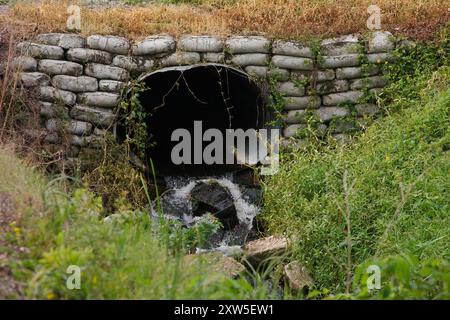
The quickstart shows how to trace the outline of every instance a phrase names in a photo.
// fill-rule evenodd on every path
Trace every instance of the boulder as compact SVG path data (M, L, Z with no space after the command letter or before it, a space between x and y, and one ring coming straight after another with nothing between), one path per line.
M100 91L111 92L119 92L124 88L125 84L124 82L113 80L100 80L99 83L99 89Z
M314 68L313 60L309 58L294 57L286 56L276 55L272 57L272 62L274 66L281 68L293 70L313 70Z
M87 63L94 62L92 63L110 64L112 61L112 56L110 53L98 50L92 49L78 48L74 48L67 51L67 59L71 61L82 63Z
M174 50L176 45L175 40L170 36L151 36L146 38L142 41L136 44L132 48L132 54L137 56L141 56L152 55L170 52Z
M393 50L395 47L395 40L393 36L390 32L384 31L374 31L369 37L367 45L367 51L370 53L388 52Z
M359 54L347 54L349 55L331 56L324 56L322 60L320 62L320 66L323 68L331 68L348 67L359 66L361 63Z
M234 64L241 67L252 66L266 66L268 62L269 57L267 54L255 53L250 53L246 54L242 54L234 55L230 62Z
M322 96L323 102L324 106L333 106L344 103L357 103L359 99L363 96L363 92L359 91L346 91L348 92L335 93L327 95Z
M270 49L270 41L266 38L259 36L235 36L228 38L226 42L226 46L229 52L233 54L242 53L268 53Z
M46 59L63 59L64 55L64 51L61 47L34 43L28 42L22 42L17 45L17 51L23 55L27 55L35 58Z
M314 57L314 55L310 47L309 47L303 43L295 41L275 40L272 46L273 54L299 57L312 58Z
M98 90L98 83L96 78L85 76L76 77L72 76L62 75L58 75L53 77L52 82L53 86L57 88L74 92L92 92Z
M119 105L120 97L117 93L101 92L86 92L78 94L77 98L77 102L81 104L85 104L90 106L94 106L104 108L113 108Z
M313 281L305 267L296 261L294 261L284 266L284 271L288 284L291 289L295 294L303 291L313 285Z
M45 34L41 34L37 36L37 41L43 44L57 46L61 47L65 49L78 48L84 48L86 41L82 36L76 34L64 33L47 33Z
M91 35L87 39L87 44L89 48L94 49L105 51L116 54L126 55L128 53L130 46L128 39L122 37L114 36Z
M78 76L82 75L83 71L83 66L80 64L72 62L60 60L55 60L45 59L39 61L38 66L38 71L51 75L63 75Z
M17 70L25 72L33 72L37 70L37 60L32 57L26 56L20 56L13 59L13 66L15 70Z
M221 274L231 278L237 278L245 273L245 267L241 263L230 257L224 256L223 254L216 252L210 252L197 255L193 254L182 257L182 265L187 267L194 266L198 265L199 261L202 263L206 264L207 268L214 273Z
M99 79L106 79L120 81L125 81L128 77L128 73L125 69L117 67L106 65L94 63L88 63L85 68L85 74Z
M116 66L127 70L133 72L143 72L151 70L154 65L154 61L152 59L148 59L141 57L135 57L120 55L117 56L113 58L112 66Z
M179 48L184 51L205 52L221 52L224 46L223 41L215 37L209 36L185 36L180 39L179 44Z
M176 52L160 60L159 63L162 67L176 66L183 65L187 65L199 63L201 59L200 54L195 52Z
M270 236L268 237L249 242L244 246L244 255L243 260L249 262L255 269L259 266L265 261L270 258L275 257L281 257L287 253L288 247L288 241L285 237Z
M209 183L205 182L200 182L195 186L191 192L191 199L193 203L193 212L194 216L201 216L209 212L217 218L222 224L225 230L232 230L239 222L233 200L232 196L227 189L214 182Z
M75 104L76 100L76 95L73 93L68 91L56 89L56 88L49 86L40 86L39 89L40 96L43 101L55 103L62 102L67 105L71 106Z
M70 112L71 117L78 120L90 122L97 126L105 127L109 127L114 123L115 119L115 115L109 110L102 109L98 108L81 105L75 105Z
M41 73L37 72L33 72L27 73L23 72L21 73L20 74L20 79L24 87L32 87L40 85L41 86L48 86L50 83L50 79L48 75Z
M316 110L315 112L322 122L328 122L335 118L348 116L350 113L348 109L349 108L343 107L332 106L328 107L322 107Z
M307 109L311 108L312 109L320 107L321 101L320 97L316 96L306 96L304 97L285 97L285 107L284 105L285 110L292 110Z

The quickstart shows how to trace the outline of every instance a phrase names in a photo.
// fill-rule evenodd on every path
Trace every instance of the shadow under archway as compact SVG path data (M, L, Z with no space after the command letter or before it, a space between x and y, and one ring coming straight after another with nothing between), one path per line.
M146 89L139 94L139 100L147 114L146 121L149 139L146 150L146 161L152 160L158 175L182 175L197 176L218 174L239 169L241 165L209 164L194 164L194 151L199 149L194 149L194 140L203 139L194 133L194 121L201 121L202 133L209 129L217 129L222 132L225 138L225 129L257 129L262 128L267 117L264 106L265 100L258 85L243 72L229 66L218 64L201 64L197 65L164 68L144 75L139 80L144 83ZM191 164L174 164L171 157L173 149L180 141L171 141L172 133L177 129L186 129L191 135L191 150L192 160ZM124 135L123 124L119 123L117 131L119 138ZM202 150L210 143L200 141ZM224 158L226 152L224 147Z

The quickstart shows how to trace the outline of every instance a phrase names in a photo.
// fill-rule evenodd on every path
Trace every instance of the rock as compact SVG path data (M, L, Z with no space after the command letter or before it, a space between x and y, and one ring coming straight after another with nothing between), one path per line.
M142 72L149 71L153 68L154 64L154 60L148 59L141 57L135 57L119 55L113 58L112 66L116 66L127 70L133 72Z
M374 53L387 52L392 51L395 47L395 40L393 36L390 32L384 31L375 31L370 34L367 45L367 52L370 53Z
M85 136L69 135L69 141L72 145L80 147L84 147L88 146L92 148L97 148L101 146L104 142L101 137L97 136Z
M50 144L58 144L61 140L61 139L58 134L59 133L53 132L48 134L47 134L44 139L44 142Z
M283 237L270 236L268 237L249 242L244 247L244 255L243 260L249 262L252 266L256 268L269 258L281 257L287 253L288 247L288 240Z
M302 85L292 82L280 82L282 83L278 83L277 88L280 94L284 96L294 96L300 97L305 95L305 87Z
M324 56L322 61L320 61L320 66L323 68L333 68L346 67L359 66L360 64L360 58L358 54L348 54L350 55L332 56Z
M350 91L346 92L336 93L322 96L323 104L326 106L333 106L344 103L358 103L359 99L364 95L361 91Z
M386 62L391 62L393 61L393 57L391 53L374 53L372 54L368 54L366 55L369 62L376 64L381 64Z
M361 50L362 47L359 43L358 37L353 35L349 35L343 36L337 38L327 39L322 41L320 50L321 55L326 56L342 56L352 54L358 54Z
M337 117L344 117L349 115L350 113L347 107L338 107L332 106L334 107L322 107L316 110L315 112L320 119L320 120L324 122L328 122Z
M90 35L87 39L87 44L89 48L94 49L105 51L116 54L124 55L128 54L130 47L129 41L126 38L115 36Z
M358 116L372 116L377 114L381 112L381 110L379 106L372 104L359 104L354 106L357 112Z
M191 190L191 199L193 203L193 210L194 216L201 216L209 212L217 218L222 224L225 230L232 230L239 222L239 221L232 197L228 190L215 182L205 183L207 182L200 182Z
M76 77L63 75L58 75L53 77L52 82L53 86L57 88L74 92L90 92L98 90L98 83L96 78L85 76Z
M292 71L291 76L292 80L304 81L308 79L309 79L311 83L313 79L316 78L316 82L321 82L333 80L335 77L335 73L333 69L325 69L327 70L307 71Z
M124 88L125 84L126 83L118 81L112 80L100 80L99 83L99 89L100 91L113 92L119 92Z
M99 79L108 79L112 80L123 81L127 80L129 75L127 71L124 69L117 67L100 64L92 63L88 63L85 68L85 74Z
M179 48L184 51L205 52L220 52L223 50L224 44L221 40L215 37L209 36L183 36L179 42Z
M359 79L358 79L351 81L350 85L350 89L352 90L356 90L366 88L379 88L384 87L387 83L387 79L383 76L372 76L374 77L370 77Z
M307 129L309 127L305 124L296 122L298 123L287 126L284 130L283 135L285 138L289 138L297 136L296 138L300 138L298 136L302 134L301 130ZM315 131L319 136L323 136L326 132L328 127L324 124L319 124L317 128L315 128Z
M269 56L267 54L255 53L251 53L247 54L242 54L234 55L231 60L231 63L238 66L242 67L251 66L265 66L267 65L269 60Z
M246 269L243 265L234 259L217 252L210 252L197 255L187 255L182 258L182 265L188 267L197 266L199 262L197 261L199 260L206 264L207 270L212 272L224 275L231 278L237 278L242 275L243 275Z
M45 118L59 118L64 119L68 118L68 109L67 107L59 106L56 104L48 102L40 101L39 100L40 115Z
M205 62L216 63L223 63L225 59L225 57L224 53L207 52L209 53L203 53L202 60L204 60Z
M13 59L13 66L15 70L26 72L33 72L37 70L37 60L32 57L26 56L20 56Z
M275 79L278 81L288 81L290 76L290 71L285 69L277 68L273 68L268 70L268 77L270 77Z
M340 92L346 91L349 89L349 85L348 81L344 80L331 80L333 81L328 81L316 84L316 88L315 88L318 94L326 94Z
M330 128L331 128L333 133L346 133L355 131L361 128L360 124L359 122L354 120L355 119L337 119L330 124Z
M98 50L90 49L78 48L74 48L67 51L67 59L71 61L82 63L94 63L107 64L111 64L112 60L112 56L110 53Z
M22 83L23 86L27 88L29 87L40 86L48 86L50 83L50 78L48 75L41 73L37 72L33 72L27 73L24 72L20 73L20 79Z
M313 285L313 281L305 267L296 261L294 261L284 266L284 272L287 279L288 284L291 289L295 294L301 292L306 289Z
M46 129L51 132L62 130L71 134L82 136L85 135L89 135L92 131L92 124L85 122L72 120L67 123L58 119L48 119L46 123Z
M297 70L313 70L314 68L313 60L308 58L304 58L296 57L284 56L276 55L272 57L272 63L277 67L286 69Z
M75 119L92 123L97 126L104 127L108 127L112 126L115 120L115 115L109 110L108 110L80 105L75 105L70 112L70 116Z
M23 55L28 55L35 58L44 59L64 59L64 51L61 47L34 43L28 42L22 42L17 45L17 50Z
M226 39L226 46L229 52L233 54L246 53L269 53L270 45L270 41L264 37L258 36L234 36Z
M286 124L297 124L305 122L305 120L306 110L292 110L287 113L287 114L283 116L283 119ZM289 129L291 130L285 130L285 136L287 132L289 136L292 136L293 135L289 133L291 133L293 129Z
M195 52L177 52L160 60L159 63L162 67L176 66L183 65L187 65L199 63L201 59L200 54L199 54Z
M344 134L338 133L340 134L332 134L333 138L336 140L339 145L344 145L350 143L352 140L352 136L348 134Z
M38 66L38 71L51 75L62 75L81 76L83 72L83 66L80 64L72 62L59 60L49 60L45 59L39 61Z
M307 96L303 97L285 97L285 104L284 109L287 110L291 110L306 109L310 108L312 109L317 108L321 105L321 101L320 97L316 96Z
M45 101L46 102L51 102L56 103L61 102L67 105L71 106L75 104L76 100L76 95L73 93L68 91L60 90L50 86L40 86L39 89L41 99Z
M310 47L302 43L295 41L275 40L272 46L272 50L273 54L278 55L292 56L299 57L311 58L312 59L314 55Z
M286 127L283 131L283 136L286 138L288 138L296 136L299 132L301 130L305 129L307 126L304 124L300 124L296 123L298 124L293 124Z
M77 99L78 104L85 104L91 106L95 106L103 108L113 108L119 105L120 97L117 93L101 92L88 92L84 93L78 94Z
M248 75L260 78L266 78L269 71L269 68L264 66L246 66L244 70Z
M82 48L86 45L86 40L81 36L76 34L64 33L48 33L46 34L41 34L36 37L38 42L43 44L57 46L61 47L65 49L78 48Z
M370 76L379 73L379 67L371 65L367 70L364 70L360 67L354 67L340 68L336 69L336 78L339 79L350 79L359 78L363 77L365 72Z
M168 36L151 36L136 44L132 48L132 54L138 56L153 55L157 54L170 52L174 50L176 45L175 41L172 37Z

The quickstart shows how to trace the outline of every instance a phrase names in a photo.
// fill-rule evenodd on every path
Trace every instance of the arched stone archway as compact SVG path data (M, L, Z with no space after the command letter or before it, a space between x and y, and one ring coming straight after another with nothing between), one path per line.
M194 163L195 154L202 151L209 142L202 142L199 149L198 141L208 129L215 129L220 131L224 138L226 129L240 129L245 130L263 128L267 122L269 113L265 107L266 98L258 84L243 71L223 64L208 63L185 66L167 67L144 74L138 79L145 89L139 93L139 101L141 106L146 113L146 121L149 140L146 149L146 162L151 158L158 173L164 175L178 175L182 174L195 175L211 174L236 169L240 166L219 164L209 165L202 163ZM173 138L174 132L179 129L188 131L191 138L198 142L191 141L190 153L192 158L192 164L174 165L171 158L171 152L180 141ZM122 121L117 124L116 132L119 139L125 138L126 124ZM223 143L223 162L224 164L227 152ZM212 137L209 141L215 141Z

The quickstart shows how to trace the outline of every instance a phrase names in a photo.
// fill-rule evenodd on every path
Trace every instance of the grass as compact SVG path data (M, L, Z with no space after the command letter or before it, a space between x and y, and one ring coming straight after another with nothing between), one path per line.
M273 37L284 38L326 37L367 31L366 22L368 18L367 7L373 3L368 0L348 0L344 1L328 0L235 0L231 1L221 0L197 0L195 1L153 1L137 6L96 7L92 8L83 7L81 11L82 21L82 34L86 35L95 33L121 35L136 39L156 33L168 33L176 36L187 33L224 35L235 34L262 34ZM405 0L381 0L376 2L382 11L382 28L418 40L429 40L438 29L447 24L450 19L449 5L446 0L413 1ZM17 1L9 13L3 15L0 20L15 27L24 27L41 32L66 31L66 26L68 1L58 1L44 0L39 2L27 1Z
M419 46L401 53L396 64L391 66L392 86L382 95L387 116L377 121L349 145L340 146L330 141L331 145L323 146L313 142L303 150L285 154L280 173L266 180L264 186L265 193L263 218L266 222L270 233L285 233L296 238L296 258L311 270L319 291L326 289L334 293L351 292L356 269L359 264L375 260L379 261L393 255L413 256L421 263L436 259L450 260L450 251L448 246L450 225L449 179L450 115L450 74L448 50L448 36L444 36L439 45ZM445 275L450 271L447 263Z
M183 257L205 231L205 225L188 230L172 225L158 224L141 211L124 206L116 212L111 221L103 221L101 199L84 189L66 190L63 177L50 181L24 161L19 160L9 148L0 145L0 195L7 193L17 206L10 213L7 221L1 221L2 233L0 243L6 255L0 257L0 271L9 274L9 281L20 283L20 290L9 292L0 287L0 298L54 299L269 299L274 297L267 285L257 277L246 278L256 283L255 289L245 277L235 280L224 276L222 270L203 257L184 261ZM81 290L70 290L66 285L70 275L66 270L73 265L81 267Z

